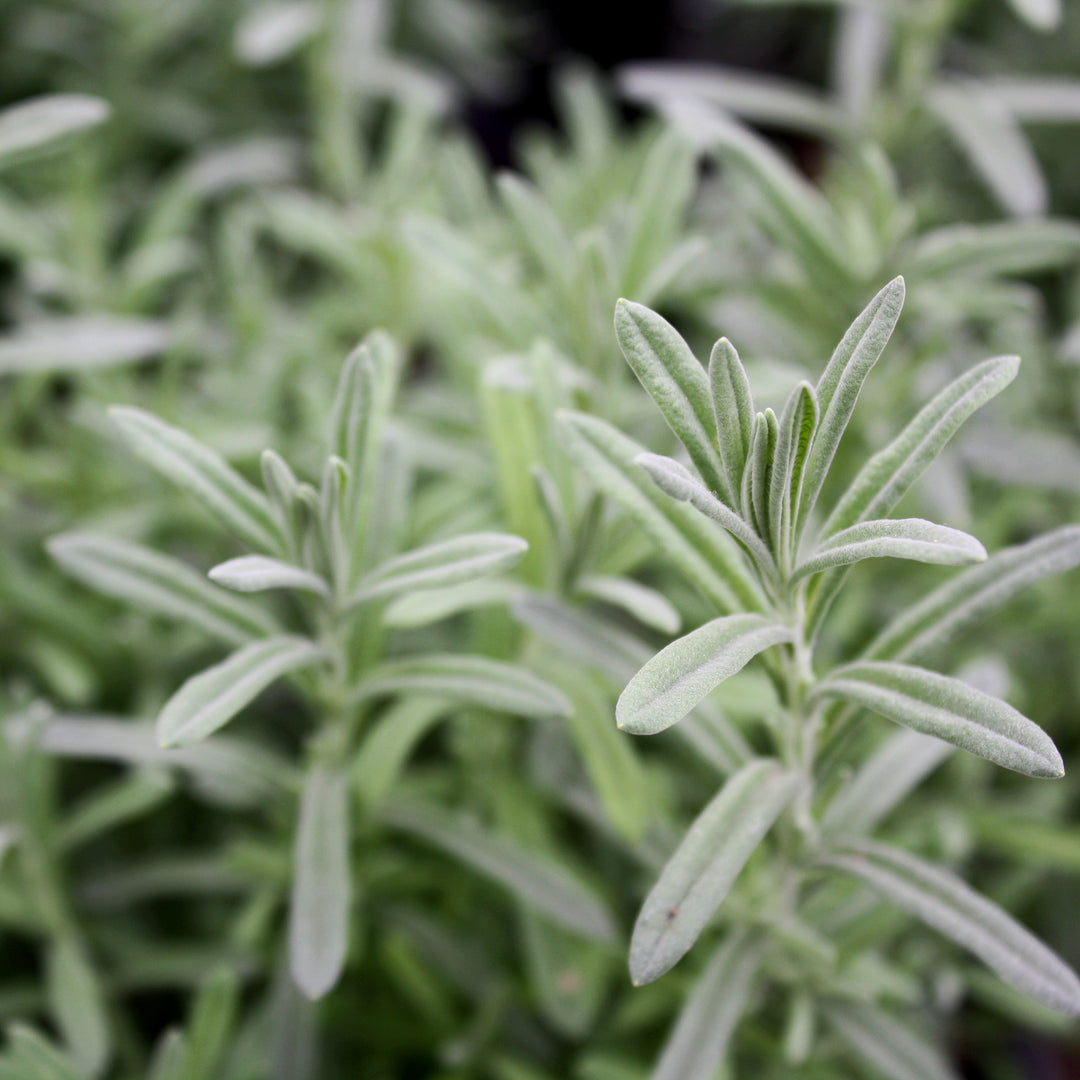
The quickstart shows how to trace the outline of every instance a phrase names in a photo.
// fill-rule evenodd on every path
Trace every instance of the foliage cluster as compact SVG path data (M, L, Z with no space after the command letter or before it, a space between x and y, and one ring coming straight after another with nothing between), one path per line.
M1005 1052L999 1017L1066 1056L1080 1002L1076 824L1077 702L1076 576L1040 584L1079 565L1080 236L1067 130L1080 121L1080 85L1063 74L1080 53L1080 17L1054 0L835 4L813 14L834 38L825 90L714 66L632 63L609 82L579 64L557 78L558 129L521 138L514 170L493 175L465 122L463 103L507 91L519 40L537 26L485 0L254 0L250 3L5 3L0 129L0 503L0 999L2 1080L327 1080L357 1076L451 1080L957 1080L1026 1080L1025 1055ZM750 123L816 148L812 177ZM764 0L742 0L764 23L789 16Z

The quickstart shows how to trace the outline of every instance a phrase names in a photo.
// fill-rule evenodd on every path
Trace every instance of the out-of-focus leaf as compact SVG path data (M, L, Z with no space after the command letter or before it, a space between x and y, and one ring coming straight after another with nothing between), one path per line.
M221 727L268 686L284 674L326 660L325 650L309 639L290 635L281 635L244 646L225 660L190 678L167 702L159 715L156 727L159 740L163 747L183 746L203 739Z
M447 813L445 809L416 802L389 801L380 812L381 818L389 824L425 839L511 891L524 903L563 926L588 938L609 942L616 933L611 917L600 901L573 876L556 864L529 854L505 837L482 829L474 823Z
M958 1080L958 1076L949 1065L939 1049L895 1017L870 1004L849 1002L834 1002L826 1005L823 1010L828 1022L857 1055L888 1080Z
M15 333L0 337L0 375L73 373L138 362L156 356L165 350L169 341L169 331L165 324L151 320L93 315L61 318L30 324Z
M103 593L126 601L151 612L187 621L229 644L238 645L275 632L275 622L260 609L211 585L187 564L146 547L110 537L79 533L66 533L50 538L46 545L50 555L69 573L85 584Z
M863 653L867 659L912 661L928 658L967 628L1029 587L1050 576L1070 570L1080 564L1080 526L1064 526L1028 542L997 552L981 564L966 569L901 613L879 633Z
M336 769L316 765L308 771L304 781L294 855L294 875L288 930L290 967L294 980L309 999L321 998L336 984L344 967L348 941L348 918L351 894L350 845L347 774Z
M519 537L497 533L475 533L427 545L391 559L377 567L360 580L350 602L354 603L378 597L393 596L407 591L441 588L472 581L509 568L519 561L528 549L528 544Z
M465 654L435 654L383 662L357 688L357 700L401 693L442 696L521 716L539 718L565 715L571 706L557 689L518 665Z
M1015 117L1002 100L995 95L992 86L973 79L950 79L931 88L928 99L930 106L1005 210L1019 217L1040 216L1046 212L1048 201L1046 182L1038 162Z
M137 408L125 406L113 406L110 415L134 452L159 473L191 493L240 538L257 549L279 552L283 546L282 533L266 498L230 467L220 455L182 431Z
M111 1037L101 987L83 945L69 935L51 942L46 955L46 986L52 1012L78 1070L86 1076L95 1077L101 1075L107 1065L111 1052Z
M323 596L329 596L329 586L321 576L311 571L270 557L253 555L239 557L213 567L208 573L208 577L217 584L239 592L254 592L281 588L311 591Z
M53 94L25 100L0 111L0 167L5 167L56 147L75 134L98 125L108 118L110 111L108 103L94 96L82 94Z
M861 879L889 900L978 956L1005 981L1047 1005L1070 1016L1080 1015L1080 979L1062 960L994 903L970 889L965 883L947 871L925 863L907 853L867 841L851 842L821 859L822 863L845 871Z
M761 945L734 932L717 951L684 1004L675 1025L667 1039L651 1075L651 1080L715 1080L729 1041L748 1003L753 980L761 961Z

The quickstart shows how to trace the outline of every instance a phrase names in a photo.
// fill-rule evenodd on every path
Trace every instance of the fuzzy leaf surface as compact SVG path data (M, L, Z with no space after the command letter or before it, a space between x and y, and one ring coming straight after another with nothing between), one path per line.
M666 320L643 305L620 299L616 307L615 330L619 345L627 361L664 416L669 426L686 448L695 466L713 489L730 497L730 489L716 442L711 388L707 374L682 337Z
M753 761L734 775L695 820L648 895L636 921L631 942L629 964L632 981L639 986L653 981L670 969L687 952L720 906L745 864L798 790L802 778L771 758Z
M697 511L671 502L635 462L645 448L600 419L579 413L563 412L557 418L558 431L569 455L602 493L622 505L660 550L668 562L682 572L694 586L723 610L761 610L766 602L757 583L748 572L734 543L703 521Z
M917 731L934 736L1003 767L1035 777L1056 778L1065 774L1060 755L1047 733L1008 704L969 686L961 680L909 665L887 662L865 661L839 667L814 689L815 694L854 702Z
M861 521L885 517L906 493L970 415L1012 382L1019 368L1019 358L1006 356L990 359L976 366L949 384L930 401L889 445L871 457L850 484L823 526L822 535L828 537Z
M796 567L792 575L792 581L866 559L883 557L898 558L938 565L964 565L984 561L987 555L982 543L967 533L920 519L889 519L861 522L835 534L817 548L813 555Z
M769 550L755 531L741 516L722 502L682 465L669 457L645 452L634 459L649 475L653 481L664 493L677 500L688 503L727 530L749 550L762 566L770 567L774 564Z
M849 843L820 861L860 878L888 900L918 918L977 956L1006 982L1054 1009L1071 1016L1080 1015L1080 979L1061 959L993 902L977 893L952 873L928 864L907 853L880 844L863 841Z
M793 639L789 628L760 615L744 614L720 617L668 645L642 667L622 692L615 709L618 727L634 734L654 734L667 728L684 717L719 684L742 669L752 658L769 647Z
M710 355L708 374L719 446L733 498L738 492L750 446L755 412L752 393L745 369L735 348L727 338L721 338L715 344Z
M898 321L905 298L904 278L896 278L882 289L852 324L838 345L818 382L816 389L820 412L820 420L806 463L800 512L800 529L813 510L845 429L851 416L865 378L882 353Z
M162 747L183 746L203 739L226 723L268 686L284 674L325 660L324 649L309 639L291 635L281 635L244 646L223 661L189 678L164 706L157 720L157 734Z

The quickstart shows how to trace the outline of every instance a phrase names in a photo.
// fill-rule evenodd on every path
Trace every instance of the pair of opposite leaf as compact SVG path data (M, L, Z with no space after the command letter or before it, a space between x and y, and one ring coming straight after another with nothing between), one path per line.
M866 375L880 356L898 320L905 292L899 277L878 294L841 340L816 387L800 382L778 417L769 409L755 414L747 376L731 343L720 339L705 369L673 327L646 307L620 300L614 325L623 354L685 448L698 476L673 459L645 452L634 458L662 491L720 525L741 547L761 588L759 610L721 616L670 644L644 665L619 697L616 714L619 727L636 734L658 733L683 718L723 681L771 646L787 645L804 660L794 722L804 724L831 699L864 708L1019 772L1038 777L1063 776L1062 758L1045 732L1010 706L953 678L891 659L887 647L817 678L811 667L813 637L848 567L864 558L888 556L951 566L986 561L984 547L965 533L917 519L890 520L886 516L972 412L1010 383L1019 368L1015 356L988 360L953 381L923 408L893 442L870 458L830 512L811 546L803 538ZM683 957L715 913L751 855L787 807L812 783L813 750L805 760L754 760L734 775L695 821L642 906L631 943L630 968L635 984L649 983ZM891 866L902 855L876 845L834 846L818 862L854 874L981 957L1007 980L1063 1012L1080 1013L1080 984L1070 969L1008 916L944 872L918 864ZM1032 554L1032 580L1049 573ZM1002 600L1022 585L1018 580L1003 592ZM569 417L572 429L582 429L582 419ZM1072 550L1077 537L1059 538Z

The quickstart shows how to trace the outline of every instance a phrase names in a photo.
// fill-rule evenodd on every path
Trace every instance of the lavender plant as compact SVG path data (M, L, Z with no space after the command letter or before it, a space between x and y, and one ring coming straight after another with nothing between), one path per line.
M870 458L825 514L814 514L863 382L883 352L901 313L905 284L898 278L882 289L845 334L815 386L797 384L780 413L755 411L747 374L731 342L720 338L704 368L669 322L642 305L620 301L615 329L625 357L687 452L688 463L652 453L628 453L627 441L595 417L566 413L561 422L571 455L597 484L647 521L688 533L697 514L708 526L694 534L696 551L666 553L699 582L703 558L723 569L724 614L664 647L629 680L615 708L619 728L635 735L654 735L683 720L714 690L759 656L777 692L775 709L764 718L770 750L744 763L700 813L666 862L637 916L630 944L630 977L639 986L660 978L687 953L737 886L746 888L727 920L727 934L686 1005L653 1076L711 1076L758 980L778 981L791 997L792 1063L806 1059L818 1018L885 1076L952 1076L944 1058L848 982L829 931L845 934L847 919L826 902L842 907L837 877L852 879L969 950L1010 984L1068 1016L1080 1014L1080 981L1066 964L1000 908L947 870L867 837L872 828L941 757L944 743L1033 778L1058 778L1065 770L1047 733L1008 704L955 677L918 665L962 629L1028 584L1080 562L1079 532L1072 526L988 558L981 544L967 533L920 519L887 517L968 416L1014 380L1018 358L988 359L943 388L889 444ZM830 605L855 563L883 557L968 568L896 616L845 664L821 664ZM853 724L873 723L876 715L905 727L838 788L824 764ZM671 502L640 498L645 477Z

